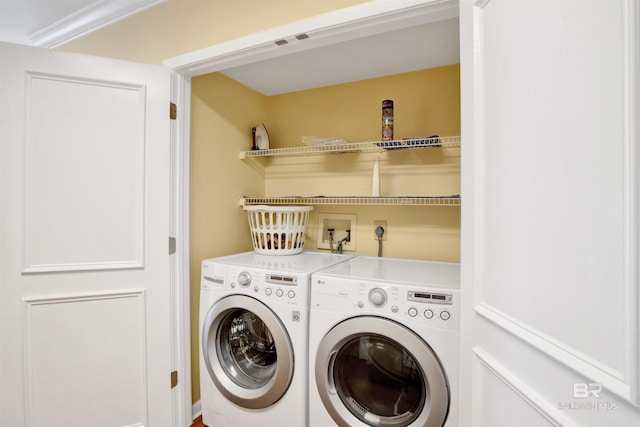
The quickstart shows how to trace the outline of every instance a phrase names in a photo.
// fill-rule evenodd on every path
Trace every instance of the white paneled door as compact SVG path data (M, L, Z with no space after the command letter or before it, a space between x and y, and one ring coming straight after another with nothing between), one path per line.
M462 425L483 427L538 426L640 426L640 301L639 297L640 163L639 121L640 101L640 13L637 0L563 0L545 1L467 0L461 1L462 162L462 270L463 320L461 324Z
M0 43L1 235L0 319L0 425L36 427L106 426L171 426L170 353L170 269L168 247L170 202L169 72L161 67L56 52Z

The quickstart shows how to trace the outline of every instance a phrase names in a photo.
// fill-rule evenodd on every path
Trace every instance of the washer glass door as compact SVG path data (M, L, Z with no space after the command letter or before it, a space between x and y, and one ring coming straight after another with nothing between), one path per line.
M257 316L254 312L242 309L237 309L226 314L218 327L218 331L216 351L222 367L228 377L238 385L242 387L254 389L263 387L273 378L277 365L277 355L275 343L269 328L261 318Z
M339 426L365 425L379 427L441 427L447 418L450 401L448 382L441 363L429 345L415 333L397 322L379 317L363 316L345 320L332 328L322 340L317 351L315 371L316 383L320 397L327 411Z
M202 342L204 361L211 378L218 389L227 399L240 406L253 409L265 408L277 402L286 392L292 380L294 368L293 348L286 329L276 314L264 304L256 299L241 295L231 295L220 300L211 307L204 320Z

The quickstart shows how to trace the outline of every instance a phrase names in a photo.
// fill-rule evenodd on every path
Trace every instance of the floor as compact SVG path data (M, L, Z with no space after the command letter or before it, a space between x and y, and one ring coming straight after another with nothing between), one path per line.
M191 426L192 427L205 427L205 426L202 421L202 417L200 416L195 420Z

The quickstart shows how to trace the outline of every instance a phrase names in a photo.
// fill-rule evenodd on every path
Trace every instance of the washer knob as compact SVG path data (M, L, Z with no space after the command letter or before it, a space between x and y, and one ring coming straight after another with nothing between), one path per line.
M386 292L382 289L378 288L373 288L369 293L368 298L371 303L375 306L379 307L383 306L386 302L387 300L387 296Z
M249 273L245 271L243 271L238 275L238 279L237 280L240 286L242 287L246 287L250 285L251 281L251 277Z

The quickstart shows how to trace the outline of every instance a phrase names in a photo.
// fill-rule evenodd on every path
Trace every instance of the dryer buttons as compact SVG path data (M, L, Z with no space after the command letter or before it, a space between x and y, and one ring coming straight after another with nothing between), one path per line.
M265 293L267 296L271 296L273 291L272 290L272 289L268 287L266 288L265 289Z
M434 314L434 312L430 309L428 309L424 311L424 314L425 318L429 319L433 318Z
M447 311L442 311L440 314L440 318L445 321L450 319L450 313Z
M409 307L408 313L410 317L416 317L418 313L418 311L415 307L411 307L410 309Z
M284 291L281 289L277 289L276 292L276 296L278 297L282 297L284 295Z
M296 294L295 295L295 291L291 290L289 290L287 294L289 298L294 298Z

